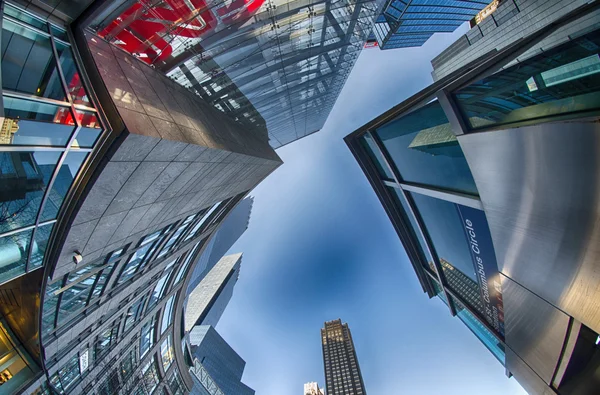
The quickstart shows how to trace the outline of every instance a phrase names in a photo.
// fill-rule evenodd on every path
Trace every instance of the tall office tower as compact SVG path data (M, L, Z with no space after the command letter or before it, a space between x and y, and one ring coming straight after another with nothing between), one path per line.
M417 47L422 45L435 33L452 32L462 24L475 18L484 9L488 6L489 0L464 0L460 1L450 0L387 0L376 19L373 30L367 41L367 46L378 46L381 50L411 47Z
M600 237L593 224L599 222L596 183L597 143L600 139L600 56L600 1L573 7L575 2L560 3L568 12L546 25L514 24L519 41L457 69L354 132L345 139L376 192L404 246L421 285L429 297L438 296L447 306L450 314L459 318L530 394L596 394L600 384L596 373L600 367L600 346L596 345L600 332L600 261L597 247ZM563 39L523 60L519 57L564 32L571 32ZM549 1L548 10L555 10L554 1ZM478 52L478 41L471 51ZM540 4L523 1L517 4Z
M182 336L183 306L189 277L212 234L247 193L282 163L265 135L246 122L230 116L138 58L110 44L87 29L90 22L116 2L23 0L17 3L1 2L2 51L1 66L2 99L0 109L3 124L0 158L0 393L80 393L113 394L187 393L193 386L186 336Z
M472 22L470 30L432 60L434 81L440 79L459 69L467 64L488 54L488 56L509 46L522 38L533 34L540 28L551 24L563 16L590 1L584 0L509 0L501 1L495 0L486 8L484 13ZM591 14L580 19L577 26L572 25L559 29L514 59L508 66L525 60L562 42L569 40L573 35L597 24L598 18L597 14Z
M253 201L253 197L247 197L240 202L229 214L211 238L206 247L203 253L196 264L188 285L187 292L188 296L192 292L204 277L226 253L246 230L249 222Z
M208 0L167 0L159 2L112 0L92 22L92 28L104 39L139 58L181 85L189 89L220 110L268 137L272 146L276 148L318 131L322 127L352 68L371 29L379 0L356 1L352 0L307 0L236 0L227 2Z
M326 390L328 395L366 395L366 392L352 338L350 331L347 324L338 319L336 320L325 322L324 327L321 332L326 384Z
M195 327L197 337L196 338L197 342L192 346L192 355L204 369L224 395L254 395L255 391L243 383L241 381L245 365L245 362L218 333L212 326L205 325Z
M317 382L311 382L309 383L305 383L304 386L304 395L324 395L324 393L322 389L320 389Z
M188 295L185 311L185 331L188 332L198 325L209 325L216 326L232 296L234 287L238 279L241 265L242 253L224 256L206 275L194 290Z

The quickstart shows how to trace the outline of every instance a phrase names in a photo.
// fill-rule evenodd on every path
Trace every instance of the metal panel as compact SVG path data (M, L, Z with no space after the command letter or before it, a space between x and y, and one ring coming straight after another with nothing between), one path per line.
M508 278L502 275L502 286L505 315L505 342L530 368L548 384L550 383L559 360L569 323L569 317L562 312Z
M507 368L517 380L522 387L530 394L534 395L556 395L556 392L546 385L542 379L533 372L530 367L521 360L510 348L506 348L506 364Z
M594 330L600 333L600 220L600 175L599 170L600 152L600 124L589 122L545 124L508 130L462 135L458 138L474 177L489 224L501 272Z

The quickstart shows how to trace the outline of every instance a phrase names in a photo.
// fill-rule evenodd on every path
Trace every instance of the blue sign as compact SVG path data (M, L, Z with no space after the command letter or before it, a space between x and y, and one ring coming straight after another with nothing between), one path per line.
M490 324L495 328L497 332L504 336L504 321L503 306L500 275L498 269L495 253L487 221L484 212L480 210L456 204L468 243L480 290L485 313L485 317Z

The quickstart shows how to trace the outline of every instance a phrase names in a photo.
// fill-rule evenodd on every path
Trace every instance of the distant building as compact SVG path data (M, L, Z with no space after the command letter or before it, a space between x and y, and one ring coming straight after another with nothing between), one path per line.
M198 325L210 325L215 326L218 322L233 294L233 289L238 278L241 264L242 253L224 256L211 271L207 273L200 283L190 294L187 301L184 318L185 324L185 331L188 332Z
M326 384L327 395L367 395L362 377L350 330L347 324L338 319L326 322L321 330L321 334Z
M193 358L199 362L225 395L254 395L255 391L243 383L241 381L245 365L245 362L218 333L212 326L206 325L194 327L195 337L195 341L192 345L192 352Z
M324 393L322 389L320 389L317 382L310 382L304 384L304 395L324 395Z
M490 4L488 0L466 0L462 1L448 0L387 0L380 14L377 18L372 32L367 40L366 47L378 46L382 50L399 48L416 47L423 45L434 33L452 32L463 23L471 20Z
M247 229L251 213L253 202L253 197L247 197L240 202L229 214L223 222L218 228L207 244L202 254L195 265L194 270L191 276L187 291L188 296L192 292L204 277L236 242Z

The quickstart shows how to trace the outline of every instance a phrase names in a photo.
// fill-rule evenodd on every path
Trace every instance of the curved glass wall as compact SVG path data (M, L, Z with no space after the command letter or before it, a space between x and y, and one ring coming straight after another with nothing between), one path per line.
M126 3L112 14L94 22L97 33L113 44L161 70L178 83L194 91L212 105L239 122L250 125L261 133L268 133L271 145L276 148L321 129L355 62L371 29L377 5L375 0L360 1L282 0L227 1L205 0L169 0L152 4L139 0Z
M0 284L42 265L49 240L63 202L94 145L102 131L100 122L83 86L64 31L9 4L5 4L2 25L1 54L2 90L2 110L0 114Z

